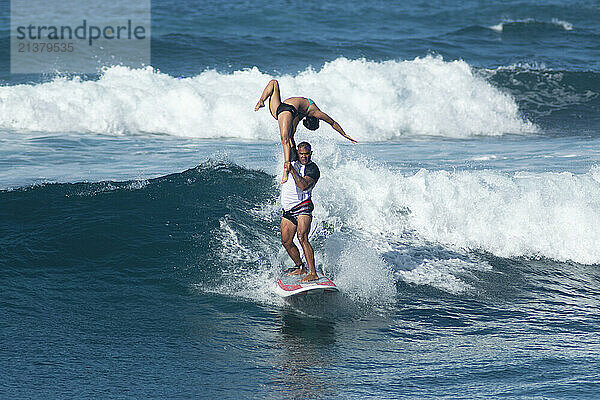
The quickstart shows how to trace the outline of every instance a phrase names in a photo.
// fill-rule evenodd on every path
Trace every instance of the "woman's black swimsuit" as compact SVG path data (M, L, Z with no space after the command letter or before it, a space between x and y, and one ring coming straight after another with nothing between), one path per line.
M298 115L298 113L297 109L293 106L289 104L282 102L278 107L276 111L276 116L278 117L281 112L287 111L291 112L292 116L292 120L293 119Z
M299 115L301 119L308 116L308 109L312 106L310 105L315 104L313 100L309 98L305 98L309 101L308 107L306 113L303 114L298 111L295 107L289 104L282 102L281 102L276 111L276 117L278 117L281 112L285 111L289 111L292 115L292 119Z

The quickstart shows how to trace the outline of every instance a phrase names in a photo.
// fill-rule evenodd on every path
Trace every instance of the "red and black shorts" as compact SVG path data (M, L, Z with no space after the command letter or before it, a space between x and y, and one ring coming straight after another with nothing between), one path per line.
M309 197L309 199L302 202L298 204L289 210L287 211L283 210L283 218L285 218L292 222L294 225L298 225L297 217L300 215L312 215L312 211L314 210L314 206L312 201Z

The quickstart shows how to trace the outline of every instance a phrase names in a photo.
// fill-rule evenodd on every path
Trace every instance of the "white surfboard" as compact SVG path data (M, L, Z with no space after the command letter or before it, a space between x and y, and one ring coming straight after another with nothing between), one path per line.
M318 274L318 279L308 282L300 282L305 275L282 276L277 282L276 291L282 297L286 298L299 295L337 293L339 290L333 281L324 275Z

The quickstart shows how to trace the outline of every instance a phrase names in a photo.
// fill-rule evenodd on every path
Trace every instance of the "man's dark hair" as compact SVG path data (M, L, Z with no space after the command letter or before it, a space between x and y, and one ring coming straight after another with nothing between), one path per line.
M298 144L297 149L300 150L302 148L304 148L310 152L311 150L311 145L307 142L305 141Z

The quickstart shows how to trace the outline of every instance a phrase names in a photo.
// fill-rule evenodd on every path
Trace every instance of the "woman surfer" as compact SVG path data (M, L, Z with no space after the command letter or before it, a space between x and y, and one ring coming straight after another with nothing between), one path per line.
M280 91L278 81L274 79L268 83L255 107L255 112L264 106L265 99L269 98L269 108L272 115L278 122L284 154L284 172L282 183L287 181L288 175L285 171L289 171L289 163L298 159L294 136L298 123L302 120L306 128L313 131L319 128L319 120L323 120L332 126L336 131L349 140L355 143L357 142L346 134L339 124L329 116L318 108L314 101L309 98L301 97L291 97L282 102L280 96Z

